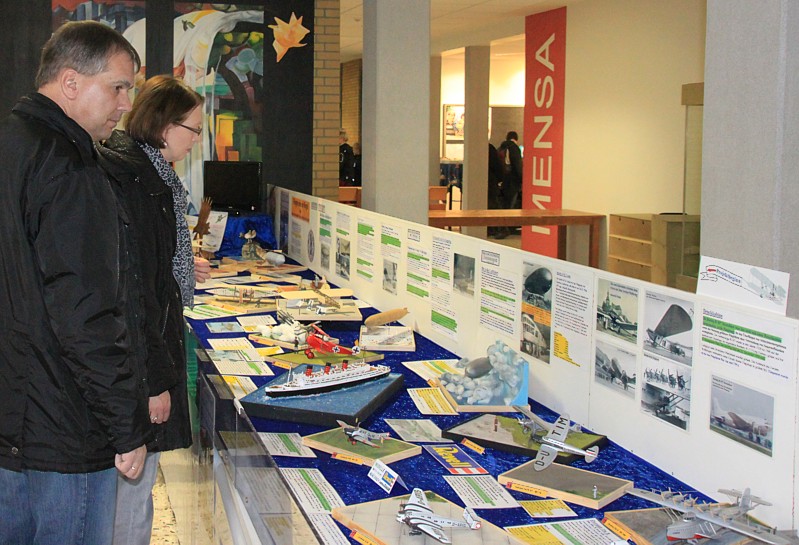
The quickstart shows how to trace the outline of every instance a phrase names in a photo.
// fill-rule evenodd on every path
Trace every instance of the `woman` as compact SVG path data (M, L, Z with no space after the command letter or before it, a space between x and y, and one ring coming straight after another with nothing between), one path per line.
M119 478L114 543L125 544L147 544L150 540L153 511L151 491L156 478L160 452L187 447L192 443L187 394L184 337L183 306L192 305L195 280L204 281L210 272L208 261L193 258L189 230L184 216L187 206L186 191L170 164L186 156L202 134L202 97L182 82L165 76L156 76L145 82L126 119L126 131L116 131L98 150L101 165L111 178L114 188L128 215L141 275L144 321L147 343L146 375L149 394L149 413L156 438L147 445L148 453L144 471L138 480Z

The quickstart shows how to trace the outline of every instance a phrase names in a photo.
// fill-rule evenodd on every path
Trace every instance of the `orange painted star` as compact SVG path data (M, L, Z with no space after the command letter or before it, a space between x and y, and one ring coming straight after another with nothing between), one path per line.
M273 29L274 39L273 46L277 54L277 62L279 62L289 49L293 47L303 47L308 44L300 43L310 31L302 25L303 16L297 18L293 11L288 23L275 16L276 25L269 25L269 28Z

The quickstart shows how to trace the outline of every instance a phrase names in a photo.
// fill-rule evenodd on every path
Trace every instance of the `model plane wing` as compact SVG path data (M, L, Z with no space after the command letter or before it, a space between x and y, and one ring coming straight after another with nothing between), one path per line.
M539 449L534 462L534 469L538 471L546 469L554 461L557 456L559 451L553 447L545 444L542 444Z
M424 491L418 488L414 488L410 495L407 505L420 508L426 509L427 511L431 511L425 495Z
M751 526L740 521L727 519L714 515L705 511L693 510L696 517L719 527L728 529L735 532L753 539L764 542L770 545L789 545L791 541L781 536L753 526Z
M560 415L552 427L547 436L551 438L561 442L565 442L568 435L569 429L570 421L569 417L565 415Z
M415 528L429 535L438 541L447 544L452 543L440 527L433 524L429 522L420 522L415 525Z

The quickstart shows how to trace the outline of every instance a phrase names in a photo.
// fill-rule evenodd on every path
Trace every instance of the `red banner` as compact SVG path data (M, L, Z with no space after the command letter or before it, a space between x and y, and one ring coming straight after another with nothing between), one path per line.
M562 209L565 78L566 31L566 7L526 16L526 81L524 125L523 191L523 209ZM534 226L522 228L522 249L557 258L557 227L543 227Z

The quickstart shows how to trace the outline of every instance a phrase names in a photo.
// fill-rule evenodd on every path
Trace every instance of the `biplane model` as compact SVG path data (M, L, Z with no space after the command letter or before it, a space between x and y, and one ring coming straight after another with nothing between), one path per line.
M385 439L390 437L390 433L382 433L374 432L364 429L359 426L352 426L338 419L337 422L347 437L353 445L358 442L374 447L378 447L381 446L374 442L379 440L381 445Z

